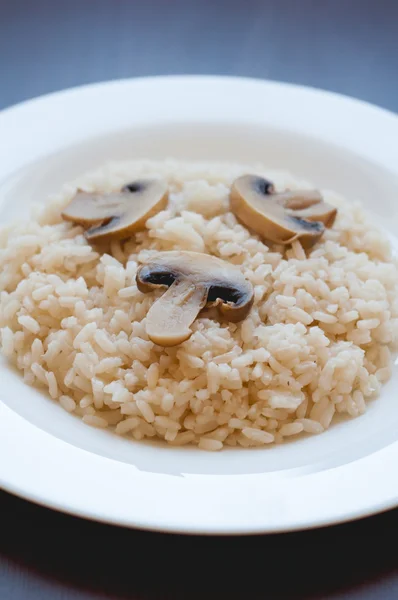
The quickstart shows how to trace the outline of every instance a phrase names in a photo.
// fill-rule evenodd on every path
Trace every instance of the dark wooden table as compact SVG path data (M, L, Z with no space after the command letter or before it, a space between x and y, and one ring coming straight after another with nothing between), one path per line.
M186 73L229 74L269 78L315 86L352 95L398 112L398 0L66 0L0 0L0 108L46 92L95 81L143 75ZM394 511L351 524L321 530L286 535L228 539L173 536L125 530L84 521L47 510L0 492L0 600L75 600L109 598L171 598L281 598L398 599L398 554L396 540L398 512Z

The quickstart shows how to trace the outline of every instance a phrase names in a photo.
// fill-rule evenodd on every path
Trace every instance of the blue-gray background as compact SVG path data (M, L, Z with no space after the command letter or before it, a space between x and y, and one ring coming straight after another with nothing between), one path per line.
M398 112L398 0L0 0L0 108L55 90L101 80L146 75L185 73L223 74L262 77L315 86L355 96ZM164 599L241 598L335 598L351 600L396 599L398 594L397 510L356 523L313 532L289 535L238 539L202 539L135 532L87 522L40 508L0 492L0 600Z
M0 0L0 107L51 91L94 81L135 76L182 73L228 74L268 78L315 86L355 96L398 111L398 0L63 0Z

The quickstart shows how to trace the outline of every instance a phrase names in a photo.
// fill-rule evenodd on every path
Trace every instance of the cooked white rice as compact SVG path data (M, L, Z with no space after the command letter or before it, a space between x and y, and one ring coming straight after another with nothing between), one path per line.
M0 323L2 352L23 371L25 382L46 388L65 410L79 416L90 426L114 428L116 433L134 438L158 437L173 445L196 444L204 450L219 450L224 446L263 446L304 434L319 434L330 426L337 412L356 417L365 411L366 401L376 396L392 371L391 351L398 340L397 268L384 235L375 228L359 205L348 204L331 192L324 191L325 199L339 208L336 224L306 256L298 241L291 248L270 247L239 224L228 210L229 186L235 177L251 171L274 180L278 189L305 187L309 184L258 166L169 162L127 162L109 165L76 181L35 212L35 219L6 228L0 236ZM151 252L177 249L205 252L239 265L255 289L254 307L243 323L228 324L207 318L196 319L191 338L175 348L162 348L149 341L145 329L145 316L158 294L140 294L135 283L136 268ZM147 229L125 243L116 242L94 249L83 237L83 229L61 221L60 211L79 187L88 191L110 191L142 176L164 177L171 189L169 208L147 221Z

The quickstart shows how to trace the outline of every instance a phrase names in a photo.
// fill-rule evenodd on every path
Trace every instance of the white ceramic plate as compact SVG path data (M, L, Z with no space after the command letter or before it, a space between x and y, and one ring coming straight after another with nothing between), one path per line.
M244 533L285 531L334 523L374 513L396 505L398 496L398 439L397 372L361 418L339 423L323 434L263 450L228 449L214 455L193 448L179 449L121 439L111 433L92 429L65 412L42 393L28 387L3 361L0 365L0 483L4 489L44 505L81 516L117 524L165 531L207 533ZM398 231L398 118L388 112L354 100L324 92L276 83L221 77L174 77L119 81L74 89L30 101L0 113L0 222L26 214L30 203L59 188L62 183L109 159L168 157L263 162L277 168L281 167L354 199L360 198L390 232Z

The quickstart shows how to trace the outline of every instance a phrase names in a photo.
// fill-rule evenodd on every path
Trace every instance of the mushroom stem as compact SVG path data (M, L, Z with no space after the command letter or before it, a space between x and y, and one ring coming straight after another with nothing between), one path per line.
M149 338L156 344L163 346L173 346L181 343L189 338L192 333L190 327L203 307L205 306L208 293L207 287L200 285L196 285L187 280L176 280L167 290L152 306L147 314L146 329Z

